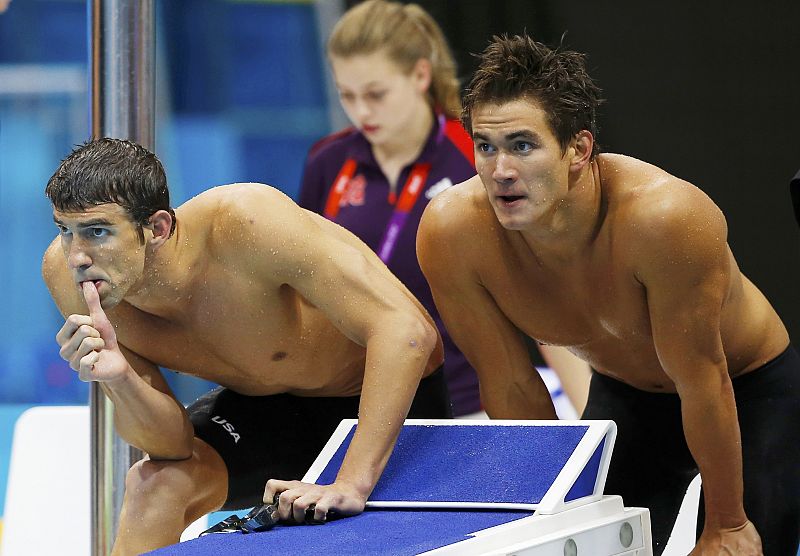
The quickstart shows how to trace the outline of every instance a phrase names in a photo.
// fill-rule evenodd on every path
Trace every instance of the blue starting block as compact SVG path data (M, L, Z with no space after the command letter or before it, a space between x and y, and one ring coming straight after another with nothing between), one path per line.
M279 525L266 533L210 535L151 552L159 556L168 556L327 553L341 555L426 555L447 556L488 555L544 555L652 556L649 511L641 508L624 508L621 497L602 495L616 432L613 421L506 421L406 420L391 457L362 514L319 525ZM334 480L358 423L355 419L342 422L302 480L319 484L330 484Z

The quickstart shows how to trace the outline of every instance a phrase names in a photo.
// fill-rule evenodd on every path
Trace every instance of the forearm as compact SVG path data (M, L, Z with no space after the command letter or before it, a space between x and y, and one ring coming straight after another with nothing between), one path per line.
M114 406L115 429L120 436L128 443L144 451L153 459L183 459L191 456L193 428L185 411L173 397L154 388L148 384L131 368L125 377L113 382L99 383Z
M434 330L425 330L415 334L413 340L405 335L377 335L368 341L365 373L359 410L359 419L357 429L336 480L345 481L356 487L367 498L378 480L388 460L407 414L428 361L436 346L437 337Z
M541 353L547 364L557 375L563 390L579 416L583 413L587 402L591 375L591 370L588 364L570 352L566 348L553 346L540 346Z
M481 399L488 416L493 419L554 420L558 418L548 389L534 367L527 363L525 371L509 372L516 380L509 376L504 381L481 378Z
M729 379L724 376L713 390L706 384L692 388L690 392L681 394L683 426L688 446L701 472L705 502L706 526L720 528L734 528L742 525L746 520L743 504L743 490L741 440L733 391Z

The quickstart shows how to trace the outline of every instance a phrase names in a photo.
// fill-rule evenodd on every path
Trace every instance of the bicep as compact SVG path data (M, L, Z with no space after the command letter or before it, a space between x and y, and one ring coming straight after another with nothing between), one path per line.
M521 369L527 374L531 372L531 367L529 354L521 333L502 312L486 290L477 283L467 287L463 284L456 284L455 280L445 284L431 285L435 303L451 336L473 366L482 378L492 377L491 382L495 383L498 379L498 370L507 369L506 377Z
M355 236L327 221L319 222L295 206L289 210L295 214L283 222L266 241L285 245L273 260L274 264L269 271L273 280L289 286L322 311L335 326L353 341L362 345L378 330L388 330L395 324L403 327L417 323L424 327L425 320L421 308L416 306L401 284L368 248L358 249Z
M509 407L510 392L526 391L531 381L539 380L538 374L533 369L523 336L497 305L494 299L465 262L458 249L438 249L444 243L429 235L429 230L423 229L418 237L418 254L421 266L432 291L434 301L451 337L476 371L480 381L481 396L484 406L491 416L501 416Z
M640 274L645 289L653 341L662 366L681 392L682 386L707 380L716 380L715 375L727 371L720 333L720 321L722 308L730 286L730 262L722 223L711 222L706 229L690 235L687 231L669 235L651 246L655 251L645 262Z

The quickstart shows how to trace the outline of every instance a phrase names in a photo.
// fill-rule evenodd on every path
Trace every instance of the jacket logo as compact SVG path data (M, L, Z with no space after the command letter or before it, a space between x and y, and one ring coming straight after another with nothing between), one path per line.
M428 189L425 194L426 198L433 199L437 195L443 191L453 186L452 182L447 176L429 188Z
M351 206L363 206L365 203L365 190L367 182L362 174L358 174L349 180L347 187L341 198L340 203L340 207Z
M233 438L235 443L238 443L240 436L239 434L235 432L234 426L219 416L213 416L211 420L216 423L220 424Z

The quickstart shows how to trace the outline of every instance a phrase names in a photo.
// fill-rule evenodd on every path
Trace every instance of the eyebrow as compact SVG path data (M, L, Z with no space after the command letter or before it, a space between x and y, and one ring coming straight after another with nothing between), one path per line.
M114 224L110 220L103 218L98 218L86 221L77 224L79 228L86 228L98 226L111 226ZM54 216L53 219L56 224L64 225L63 221L58 218Z
M512 141L516 139L528 139L536 141L541 140L538 134L530 130L520 130L507 134L503 137L506 142ZM491 142L488 136L484 134L477 132L479 133L473 133L473 139L482 140L482 141Z

